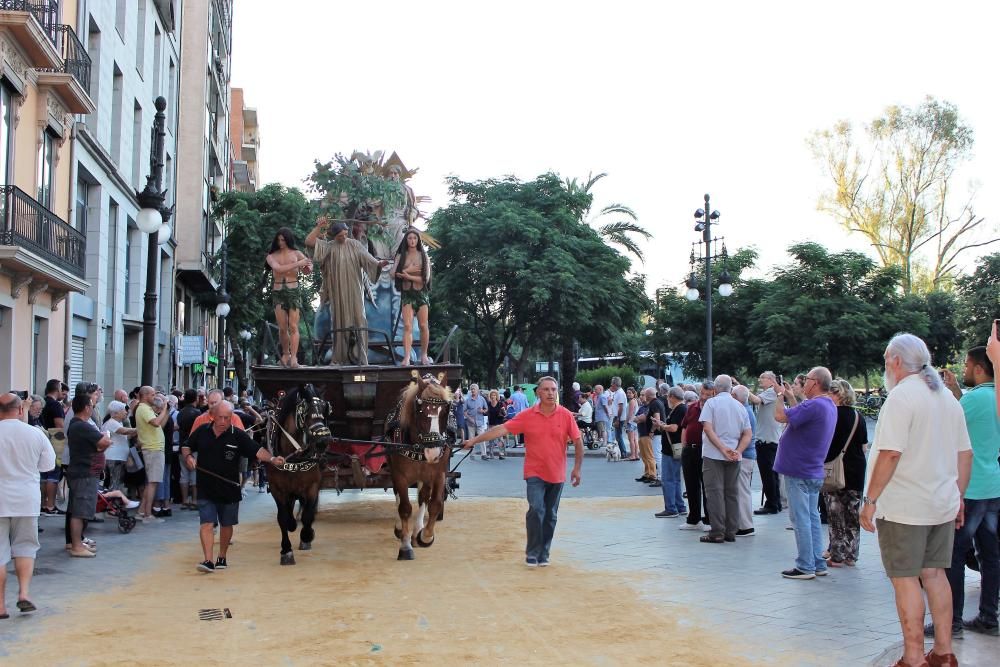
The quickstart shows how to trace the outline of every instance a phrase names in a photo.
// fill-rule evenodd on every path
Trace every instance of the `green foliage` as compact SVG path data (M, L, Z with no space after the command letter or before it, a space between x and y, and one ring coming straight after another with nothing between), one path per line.
M585 348L613 349L619 344L622 330L637 327L644 297L625 276L631 263L605 244L593 229L580 223L592 200L588 193L569 191L555 174L546 174L526 183L511 177L475 182L448 180L453 203L435 213L427 229L441 244L441 248L431 251L436 277L432 285L432 326L441 334L454 323L461 328L456 338L469 376L495 385L496 375L516 341L523 350L563 349L575 339Z
M375 220L378 216L377 210L391 211L402 207L406 202L406 194L401 182L387 179L382 175L381 160L372 161L356 152L350 159L338 153L332 160L325 162L315 161L315 170L308 180L311 191L321 195L321 209L341 219ZM368 236L376 238L385 231L379 226L373 225L368 228ZM346 205L342 200L342 195L346 195Z
M843 120L830 129L817 132L809 140L813 153L830 180L830 189L820 198L820 209L830 213L847 229L867 236L883 265L900 267L902 288L906 293L947 288L955 277L962 253L1000 240L980 236L985 219L976 215L971 198L954 203L952 179L957 167L972 156L973 130L963 123L954 104L928 97L917 108L891 106L859 132L848 122Z
M928 327L926 333L923 337L931 353L933 365L942 367L957 360L963 338L957 324L958 300L952 292L934 291L927 293L921 298L912 298L908 299L913 305L904 304L904 308L912 307L921 309L926 316ZM987 326L982 341L990 332Z
M227 236L227 273L226 290L231 298L231 311L228 320L228 330L231 335L245 328L257 334L247 344L251 353L263 349L265 322L274 322L273 308L269 294L271 274L264 261L277 230L284 226L292 229L300 250L305 237L312 228L316 213L314 207L299 190L275 184L270 184L253 193L229 192L222 193L213 210L213 217L223 220ZM301 311L300 327L304 348L312 321L312 295L316 293L317 286L312 276L303 276L299 283L302 293L307 297ZM221 277L221 251L213 257L213 268L217 277ZM234 350L238 345L242 350L242 341L234 340ZM263 350L272 356L276 349ZM215 295L205 295L214 300Z
M639 388L641 380L641 376L633 368L620 366L609 366L611 365L588 370L582 370L576 373L576 381L583 387L588 385L592 387L600 383L606 389L611 385L611 378L616 376L621 378L623 388L634 387Z
M973 274L959 278L957 282L958 310L961 314L961 337L965 348L984 345L990 334L993 319L1000 318L1000 253L993 253L982 258Z

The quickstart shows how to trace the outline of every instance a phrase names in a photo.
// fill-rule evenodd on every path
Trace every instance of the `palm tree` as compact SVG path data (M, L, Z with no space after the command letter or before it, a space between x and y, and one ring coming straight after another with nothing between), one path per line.
M598 234L608 243L619 246L643 262L644 258L640 247L632 235L638 235L647 240L652 236L638 221L638 217L634 210L624 204L613 203L603 207L595 214L591 216L589 208L582 213L583 223L595 227ZM585 183L579 183L576 178L564 180L567 190L571 193L589 194L594 185L608 174L602 172L596 175L589 175ZM621 219L601 224L602 220L612 216L621 216Z

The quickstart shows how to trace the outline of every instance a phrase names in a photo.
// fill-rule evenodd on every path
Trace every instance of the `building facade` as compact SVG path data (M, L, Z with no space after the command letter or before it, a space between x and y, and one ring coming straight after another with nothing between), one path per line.
M68 296L90 290L86 269L91 248L86 237L86 225L75 219L72 186L74 167L74 132L76 117L94 112L95 106L90 94L92 63L77 31L78 3L71 0L6 0L0 4L0 194L0 365L0 391L27 390L41 393L48 378L66 378L69 367L65 305Z
M235 189L241 192L255 192L259 184L258 158L260 140L256 108L245 107L244 90L240 88L231 88L231 122L230 135L233 141L232 184Z
M200 2L185 2L182 11L180 94L180 111L177 145L177 160L186 167L178 173L175 217L177 244L175 252L175 343L174 368L175 384L182 386L216 386L217 365L226 361L217 348L219 319L216 315L216 292L218 284L213 265L225 237L223 225L211 217L212 202L220 191L230 190L231 161L229 81L231 66L233 0L204 0Z
M167 387L171 383L170 340L172 317L174 234L146 235L138 231L136 191L144 188L149 173L155 98L162 96L167 100L164 181L168 206L174 203L179 107L181 0L79 0L78 28L92 63L89 92L97 108L76 123L71 180L73 221L87 236L86 269L87 288L69 299L67 330L68 379L71 385L80 380L96 381L106 388L132 388L141 384L143 296L147 288L150 235L157 248L151 259L157 263L157 360L153 384Z

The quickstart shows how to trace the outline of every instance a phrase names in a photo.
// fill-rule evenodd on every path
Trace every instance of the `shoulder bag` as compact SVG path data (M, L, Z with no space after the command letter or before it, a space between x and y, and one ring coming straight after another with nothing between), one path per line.
M842 450L835 459L824 463L824 479L821 492L826 493L831 493L842 490L846 487L846 479L843 461L844 456L853 438L860 420L860 414L855 410L855 419L854 424L846 441Z

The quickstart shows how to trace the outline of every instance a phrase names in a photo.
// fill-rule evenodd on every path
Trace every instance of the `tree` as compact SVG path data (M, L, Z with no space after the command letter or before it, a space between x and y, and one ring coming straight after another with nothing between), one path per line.
M933 365L943 367L954 361L962 342L962 337L957 323L958 301L953 292L933 291L926 294L912 305L904 303L903 308L921 309L925 314L928 325L924 339L930 351Z
M492 384L516 342L523 351L555 346L575 337L583 347L610 347L617 341L621 331L637 325L643 297L625 276L630 262L602 242L595 231L579 222L592 201L588 194L568 190L556 175L549 173L525 183L511 177L474 182L448 179L452 203L434 214L428 228L442 246L431 251L435 271L431 299L435 315L450 318L433 324L440 331L456 323L463 329L457 336L468 375ZM562 380L566 385L573 365L564 363Z
M227 259L227 278L225 287L231 298L231 312L227 319L229 339L234 353L240 386L247 387L247 381L239 331L245 328L257 334L247 343L248 352L275 354L277 342L268 349L263 342L269 339L264 333L267 323L275 323L270 296L271 274L264 261L276 232L282 227L290 227L300 245L313 226L316 209L299 190L271 183L256 192L246 193L231 191L222 194L213 209L213 217L222 221L226 229ZM303 343L300 349L307 349L313 313L312 299L307 299L301 308L300 327ZM315 286L311 275L300 278L300 288L304 294L315 294ZM213 270L221 278L221 250L213 257ZM214 299L214 295L205 295L207 299Z
M865 255L852 251L831 253L816 243L800 243L790 247L791 265L777 271L772 282L762 286L761 298L752 308L748 329L751 352L758 370L770 369L788 376L818 365L826 366L836 375L846 376L862 375L882 366L884 347L894 333L908 331L922 337L927 336L928 324L926 313L906 303L898 293L901 270L896 266L880 267Z
M652 236L643 226L639 224L637 214L629 207L620 203L613 203L603 207L594 215L590 216L590 205L583 213L583 218L582 222L595 227L598 233L606 242L624 249L643 263L644 259L640 246L632 235L639 236L648 241ZM607 176L606 172L595 175L589 175L586 182L580 183L575 179L566 179L565 184L567 191L573 194L579 194L590 195L594 185L601 179ZM609 222L600 222L611 216L621 216L620 219Z
M961 314L959 321L963 323L961 327L962 341L966 347L979 346L984 344L990 334L993 319L1000 316L1000 253L993 253L982 258L981 263L972 274L958 279L956 288L958 301L958 310Z
M957 211L953 202L952 181L956 168L970 157L973 144L973 132L960 118L955 105L929 97L917 108L889 106L882 115L863 127L863 137L859 140L850 121L841 121L830 129L816 132L809 141L815 157L822 164L832 188L820 197L819 208L830 213L848 230L863 234L874 247L883 266L899 265L904 292L942 289L950 284L959 268L959 258L970 250L997 242L1000 238L980 236L985 219L974 213L974 191ZM925 267L928 255L931 267Z

